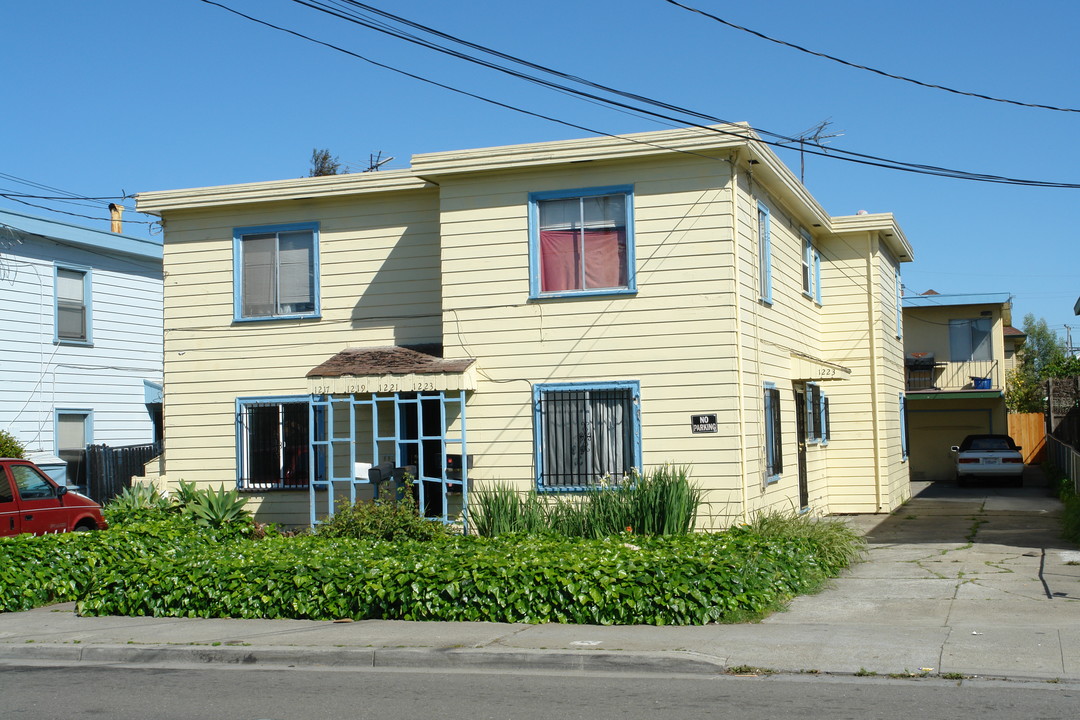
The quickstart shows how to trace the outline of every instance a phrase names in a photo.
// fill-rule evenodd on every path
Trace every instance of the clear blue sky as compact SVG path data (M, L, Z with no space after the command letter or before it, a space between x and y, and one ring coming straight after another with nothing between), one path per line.
M406 167L412 153L583 137L581 130L526 116L430 86L225 12L198 0L37 0L0 6L5 71L0 122L0 192L52 194L11 179L11 175L88 197L305 176L312 147L324 147L360 169L374 153L395 158L386 168ZM371 4L466 39L603 83L727 119L794 136L828 118L834 147L907 161L1019 178L1080 183L1080 115L989 102L891 80L781 47L657 0L551 0L547 2L372 0ZM903 268L908 292L1012 292L1016 326L1028 312L1044 318L1064 340L1066 323L1080 346L1080 319L1071 312L1080 291L1080 190L992 185L891 171L808 157L805 183L830 214L893 211L915 249L916 260ZM718 0L681 1L777 38L887 71L968 91L1034 103L1080 108L1080 3L1070 0L1031 0L1022 4L968 0L722 2ZM642 132L666 127L653 120L584 102L383 36L287 0L219 0L224 4L424 77L606 133ZM56 215L0 197L0 207L104 228L107 222ZM104 208L30 200L59 209L105 218ZM799 155L781 150L781 157L798 171ZM131 234L145 234L147 226L126 225Z

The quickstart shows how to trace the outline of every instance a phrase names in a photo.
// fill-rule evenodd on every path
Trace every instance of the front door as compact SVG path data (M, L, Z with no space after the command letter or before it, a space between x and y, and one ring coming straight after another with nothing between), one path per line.
M809 506L809 500L807 470L807 433L805 392L795 389L795 402L797 429L798 463L799 505L803 510Z

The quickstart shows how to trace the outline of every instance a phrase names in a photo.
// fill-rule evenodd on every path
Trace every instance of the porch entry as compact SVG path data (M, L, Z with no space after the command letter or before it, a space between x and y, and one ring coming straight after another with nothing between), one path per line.
M455 520L466 509L468 492L466 430L465 391L434 391L333 395L312 395L309 404L309 489L310 521L313 527L318 517L333 514L336 500L347 494L350 502L356 502L358 486L369 487L369 470L387 462L398 468L415 467L414 494L420 510L427 517L447 522ZM378 486L371 488L377 496Z

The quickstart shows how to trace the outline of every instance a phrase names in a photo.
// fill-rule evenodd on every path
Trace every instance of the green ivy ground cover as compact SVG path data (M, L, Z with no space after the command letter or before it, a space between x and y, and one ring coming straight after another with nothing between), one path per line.
M812 591L843 568L826 564L811 539L762 537L744 527L723 533L653 538L631 536L591 540L531 536L457 537L435 542L398 542L277 536L260 540L234 539L177 527L177 522L155 522L104 532L0 539L0 611L13 611L75 599L81 614L259 618L365 619L685 625L750 620L777 608L796 594Z

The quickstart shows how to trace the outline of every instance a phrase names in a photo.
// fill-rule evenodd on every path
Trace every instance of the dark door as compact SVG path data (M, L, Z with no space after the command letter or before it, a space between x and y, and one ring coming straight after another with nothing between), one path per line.
M805 393L795 389L795 402L797 429L798 461L799 508L807 508L809 504L808 482L807 475L807 434Z

